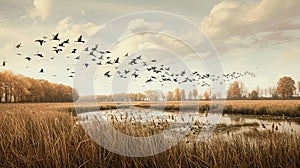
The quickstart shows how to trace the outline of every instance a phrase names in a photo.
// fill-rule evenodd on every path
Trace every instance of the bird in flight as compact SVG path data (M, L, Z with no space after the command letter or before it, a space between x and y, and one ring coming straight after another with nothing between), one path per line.
M25 59L29 61L31 60L31 57L26 57Z
M42 69L44 68L40 69L39 73L40 71L40 73L44 73L44 69Z
M149 79L144 83L148 83L153 81L151 77L150 79Z
M23 46L20 45L22 44L20 43L15 46L17 49L18 49Z
M76 53L77 49L75 48L76 49L72 49L71 53Z
M96 44L95 47L92 48L92 51L97 51L97 49L99 45L100 44Z
M41 57L45 57L40 53L38 53L34 55Z
M41 47L45 42L46 44L46 41L42 39L38 39L34 41L37 42L40 44Z
M112 76L110 74L109 75L110 71L107 71L104 75L108 77Z
M73 41L75 42L78 42L85 43L82 39L82 35L81 34L77 41Z
M59 33L58 33L54 35L53 36L52 40L55 40L60 41L60 39L58 37Z
M113 62L115 63L119 63L119 57Z
M63 42L63 43L67 44L71 44L69 42L69 39L68 39L64 41Z
M59 48L52 50L56 52L57 55L60 51L61 51L63 50Z
M6 61L3 61L2 66L5 66L6 65Z

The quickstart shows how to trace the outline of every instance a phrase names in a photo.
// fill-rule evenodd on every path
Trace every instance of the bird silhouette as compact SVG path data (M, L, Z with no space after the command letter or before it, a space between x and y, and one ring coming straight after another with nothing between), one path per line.
M112 75L108 74L111 72L109 71L108 71L104 73L104 76L109 77Z
M45 42L46 44L46 41L42 39L38 39L34 41L37 42L40 44L41 47Z
M25 59L29 61L31 60L31 57L26 57Z
M110 61L112 60L110 60L105 63L107 64L114 64Z
M58 37L59 33L56 34L51 36L53 36L54 37L50 40L55 40L60 41L60 39Z
M119 63L119 57L113 62L115 63Z
M20 43L15 46L17 49L18 49L23 46L20 45L22 44Z
M70 44L69 41L69 39L66 40L62 42L65 44Z
M45 57L40 53L36 53L38 54L33 54L40 57L42 57L40 58Z
M64 44L66 43L63 42L58 45L60 47L65 47Z
M142 60L141 59L142 55L139 55L136 59Z
M127 74L131 71L128 70L124 70L124 73Z
M42 69L44 68L40 69L39 73L44 73L44 69Z
M59 48L52 50L56 52L57 55L60 51L61 51L63 50Z
M71 53L76 53L77 49L72 49Z
M150 79L149 79L144 83L148 83L153 81L151 77Z
M90 50L94 51L98 51L97 50L99 44L96 44L95 47L94 47Z
M6 65L6 61L3 61L2 66L5 66Z
M82 35L80 35L81 36L77 39L78 40L73 42L85 43L86 42L82 40Z

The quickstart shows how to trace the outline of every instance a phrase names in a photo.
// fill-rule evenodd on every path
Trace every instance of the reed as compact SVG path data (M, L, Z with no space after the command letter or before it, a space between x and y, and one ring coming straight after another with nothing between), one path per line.
M133 158L118 155L110 152L97 145L76 122L76 117L67 112L62 112L73 104L69 103L64 104L58 103L48 104L0 104L0 163L1 167L271 167L300 167L300 143L299 145L300 138L298 135L274 131L259 131L254 129L243 134L232 134L227 138L217 135L207 141L203 142L199 141L191 136L170 149L159 154L147 157ZM114 126L117 130L122 131L135 136L148 136L152 134L159 133L160 128L156 126L151 127L146 124L133 124L128 121L125 125L120 122L116 122ZM168 126L166 123L161 123L162 130Z

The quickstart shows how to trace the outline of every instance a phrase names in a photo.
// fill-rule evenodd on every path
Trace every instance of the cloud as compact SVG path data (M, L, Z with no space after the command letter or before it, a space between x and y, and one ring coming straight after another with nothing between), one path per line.
M219 39L226 38L234 36L244 36L251 35L255 34L259 32L271 32L292 30L296 29L300 29L300 24L296 21L300 19L299 6L300 8L300 1L296 0L288 0L284 1L278 0L265 0L257 1L247 0L243 1L231 0L225 0L220 3L214 6L211 11L209 15L205 18L201 24L202 29L210 38L215 39Z
M102 26L95 25L94 23L89 22L82 24L78 24L74 23L72 18L71 17L67 17L60 21L59 21L55 29L57 31L62 33L63 34L76 34L76 35L80 34L84 34L88 36L92 36L93 35L98 31L100 30Z
M52 0L34 0L34 3L33 1L34 9L33 7L30 11L30 15L32 19L33 18L39 17L44 21L46 20L50 12L52 4Z
M124 36L129 34L136 33L143 31L153 31L155 32L160 31L160 30L163 25L161 22L152 22L146 21L143 19L135 19L137 20L133 20L128 23L128 26L124 34L122 35Z

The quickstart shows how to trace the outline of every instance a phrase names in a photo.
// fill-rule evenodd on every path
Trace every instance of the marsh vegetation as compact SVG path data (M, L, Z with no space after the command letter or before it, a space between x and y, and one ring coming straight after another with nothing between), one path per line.
M175 146L164 152L149 157L133 158L115 154L97 145L78 123L78 117L70 113L74 107L72 103L40 103L38 104L0 104L0 148L1 152L0 159L0 165L4 167L118 167L268 167L271 165L278 167L299 167L300 165L298 158L300 158L299 130L289 131L283 131L266 125L264 129L258 121L241 124L236 123L228 124L221 124L217 125L215 134L207 141L199 141L196 135L200 132L203 125L195 120L192 124L193 128L195 124L199 126L195 129L191 129L189 134ZM163 119L150 122L145 122L136 117L130 121L130 116L125 119L125 114L122 120L116 118L109 121L114 127L118 131L134 136L148 136L159 133L164 129L168 128L171 123ZM284 102L290 105L290 107L281 107L285 109L298 107L298 102ZM116 106L112 104L105 104L101 109L111 109ZM238 109L242 107L243 103L233 106ZM253 106L253 102L243 104L245 106ZM243 131L236 131L242 127L248 127ZM271 109L275 107L268 107Z

